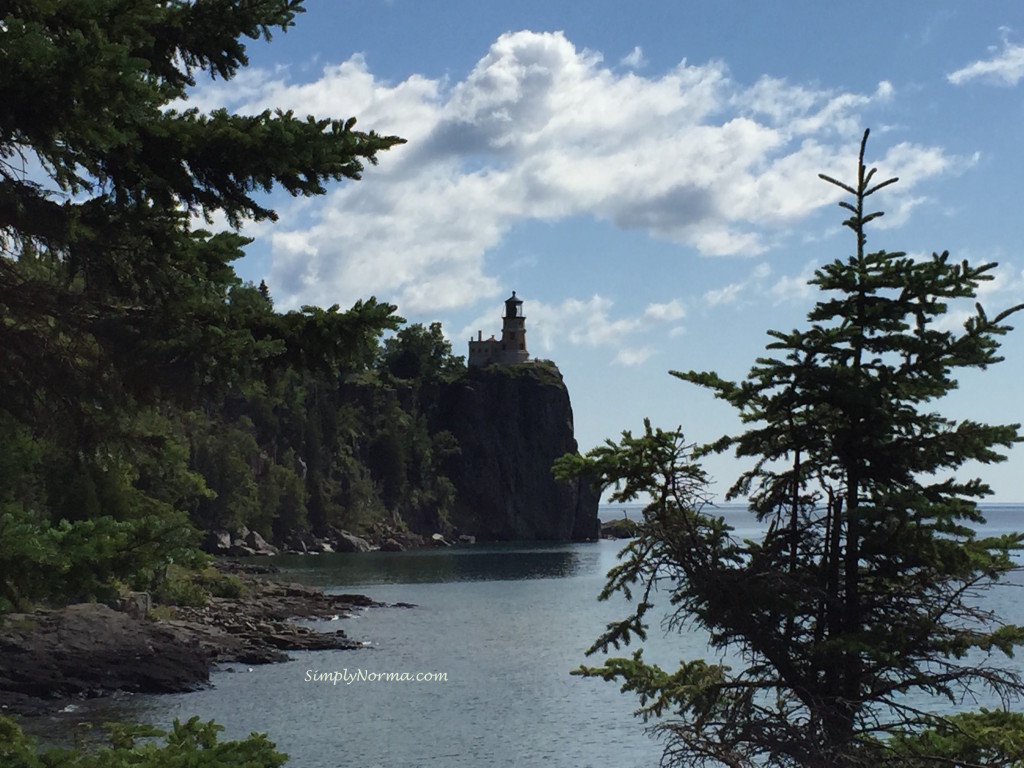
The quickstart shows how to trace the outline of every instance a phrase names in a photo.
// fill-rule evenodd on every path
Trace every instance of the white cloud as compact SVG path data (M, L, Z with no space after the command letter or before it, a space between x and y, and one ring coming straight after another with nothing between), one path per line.
M753 268L744 280L731 283L720 288L706 291L703 298L706 304L711 307L738 303L743 297L751 291L761 292L765 282L772 272L770 265L766 263L760 263Z
M819 291L816 286L809 285L809 282L814 276L814 272L817 266L814 262L809 262L797 276L782 276L771 286L770 292L775 304L791 302L804 303Z
M976 315L975 300L982 305L988 317L992 318L1004 310L1021 303L1021 297L1024 292L1024 270L1009 263L1000 263L988 273L992 279L980 282L976 292L976 299L967 299L951 302L946 313L937 318L933 324L936 329L962 334L964 323L970 318ZM1013 315L1009 321L1011 325L1018 325L1019 315ZM986 260L970 258L971 263L977 266Z
M247 70L239 80L200 86L188 103L206 109L222 105L244 114L275 108L338 118L358 115L361 128L402 135L409 143L385 153L359 184L342 185L320 200L278 203L281 221L273 230L268 279L281 309L306 303L346 305L371 293L398 303L402 312L460 307L500 293L485 258L520 221L590 217L677 243L706 256L754 256L767 250L768 236L836 198L817 179L817 171L842 173L859 137L863 111L892 98L887 82L868 95L818 90L766 77L748 88L732 80L724 63L681 64L655 77L608 68L599 53L577 48L562 34L523 31L501 35L466 77L453 83L414 75L396 84L378 80L360 55L325 67L314 82L292 83L292 72ZM903 144L893 160L918 180L948 170L951 162L940 150Z
M982 282L979 286L977 293L979 299L985 302L993 301L993 305L990 309L995 310L998 303L1000 312L1003 308L1002 304L1010 305L1020 302L1020 298L1024 293L1024 270L1019 270L1011 264L1000 263L990 273L992 280Z
M712 307L725 304L731 304L737 301L746 286L745 283L733 283L720 288L707 291L704 295L705 302Z
M644 317L656 320L667 321L673 321L681 319L686 316L686 309L682 302L676 299L669 302L660 304L654 303L648 305L644 312Z
M1024 45L1012 44L1004 37L1002 50L990 59L976 61L947 75L948 81L956 86L973 80L980 79L1002 85L1015 86L1024 76Z
M916 197L904 197L897 200L884 212L884 216L873 221L874 228L882 230L899 228L908 220L912 211L930 201L925 195Z
M647 62L643 54L642 48L640 46L636 46L629 54L620 60L620 65L632 69L639 69L645 66Z
M765 116L782 131L791 136L805 136L829 133L844 135L856 134L863 129L859 119L859 109L890 101L894 94L894 87L887 81L880 82L873 94L838 93L826 90L814 90L789 84L782 79L765 76L748 89L737 91L730 101L737 109L755 115Z
M633 367L641 365L653 354L654 350L649 347L644 347L640 348L625 348L620 350L616 356L614 361L616 364L628 367Z

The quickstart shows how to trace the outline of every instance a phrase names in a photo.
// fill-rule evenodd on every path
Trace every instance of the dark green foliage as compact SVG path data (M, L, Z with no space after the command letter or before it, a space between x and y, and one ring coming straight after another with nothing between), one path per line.
M418 323L403 328L393 337L386 339L382 347L377 366L383 376L390 381L402 380L429 381L453 378L465 372L466 368L463 358L453 356L451 344L444 336L440 323L434 322L427 328Z
M146 0L15 0L4 5L0 69L0 369L0 510L6 535L0 568L5 608L46 597L65 599L94 597L114 578L145 583L194 539L187 520L224 527L247 523L269 535L274 525L303 526L305 488L292 466L301 441L268 454L240 403L267 407L271 416L292 380L313 370L336 378L372 364L382 331L399 327L393 306L368 299L349 309L307 307L283 314L274 312L268 288L242 284L231 267L249 241L234 231L212 232L194 225L221 213L234 228L245 220L274 219L263 194L279 187L294 195L321 195L329 182L359 179L365 165L402 139L356 130L353 118L322 120L278 112L249 116L184 109L186 90L202 74L230 80L246 62L244 38L269 40L273 31L287 29L302 10L301 0L221 0L154 2Z
M254 733L241 741L218 741L218 732L224 728L211 721L205 723L195 716L186 723L175 720L172 730L168 734L148 726L110 725L110 746L91 750L51 749L38 753L33 740L25 736L11 719L0 715L0 763L6 768L168 768L277 768L287 763L287 756L275 750L275 745L263 734ZM163 738L163 743L154 742L154 738Z
M6 356L0 369L1 407L18 419L65 424L75 443L116 427L106 417L132 404L166 396L189 399L235 390L246 377L260 372L262 361L281 355L331 364L324 356L350 353L354 340L387 327L392 308L369 302L344 315L312 308L282 316L266 314L261 324L228 296L240 287L231 265L247 241L233 232L212 233L192 228L189 215L224 213L232 224L275 215L253 196L278 184L293 194L321 194L327 181L359 177L364 163L401 140L354 131L354 120L320 121L267 113L254 117L169 109L202 70L229 79L246 61L242 36L269 38L272 29L287 29L302 6L298 0L227 1L150 3L140 0L91 2L13 2L4 9L4 43L0 53L0 231L0 346ZM316 349L301 349L306 337L318 343Z
M917 732L896 734L889 742L895 756L894 761L904 768L927 768L934 765L977 766L989 766L1001 768L1024 768L1024 715L1018 712L982 709L978 712L966 712L943 719L930 728Z
M0 519L0 612L42 601L107 598L120 586L157 590L157 596L178 603L199 603L209 590L233 592L236 584L166 576L169 564L197 565L195 528L253 528L267 536L363 518L363 501L378 507L387 499L401 505L422 489L394 481L401 473L427 477L423 448L403 449L403 462L377 478L367 466L368 447L412 436L423 443L415 413L396 431L378 422L385 408L375 401L364 408L346 403L340 389L350 376L372 373L382 332L399 328L394 306L368 298L349 309L308 307L275 313L268 286L242 284L232 266L249 242L236 231L245 220L275 219L265 194L278 187L302 196L324 194L328 183L359 179L365 166L402 139L356 130L355 118L319 119L269 111L252 116L187 109L187 90L201 74L229 80L247 63L244 38L269 40L273 31L286 30L302 10L302 0L11 0L0 13ZM125 731L113 752L36 756L7 721L0 720L0 764L7 766L275 766L284 761L263 737L217 745L213 724L176 726L165 747L133 746ZM450 347L438 336L427 360L441 372L449 370ZM219 213L233 229L216 233L196 226L198 220L210 227Z
M211 565L201 569L193 568L184 568L176 564L169 564L152 591L152 598L155 604L175 606L202 606L208 603L210 597L231 598L241 598L245 592L245 586L238 577L232 574L223 574Z
M845 225L856 234L856 255L824 266L812 281L824 295L809 315L809 329L770 333L769 352L738 385L710 373L675 373L679 378L707 387L738 410L748 431L721 439L701 451L729 450L755 461L730 490L730 497L749 496L751 512L768 528L762 541L737 541L723 521L708 513L706 486L696 452L676 433L650 430L596 450L585 460L565 461L563 471L593 470L606 483L623 483L617 499L650 498L640 536L625 551L625 562L612 572L604 595L641 590L635 615L610 627L593 649L607 649L640 635L656 588L669 596L671 627L694 623L707 631L711 646L728 663L687 662L674 674L646 664L639 654L581 672L614 680L640 695L643 715L666 716L657 727L667 737L666 763L674 765L783 766L1004 766L1020 762L1021 721L1004 712L942 716L940 706L962 706L980 694L1008 704L1024 692L1021 679L999 663L1024 641L1024 631L979 606L978 595L1014 567L1010 554L1024 545L1024 535L986 537L976 528L985 521L975 502L991 491L978 480L958 480L953 473L969 461L993 462L1021 437L1018 424L994 426L950 419L931 410L931 404L956 387L955 371L998 363L998 340L1016 306L990 318L979 305L958 333L939 323L953 301L972 298L995 266L952 262L947 253L916 261L901 253L866 252L865 225L882 214L865 212L865 199L896 180L876 181L864 162L865 133L854 184L824 178L854 196ZM921 708L920 697L937 697L937 707Z
M205 479L213 494L199 504L193 517L204 529L219 529L236 530L246 523L254 523L255 528L265 528L256 523L263 522L261 513L259 491L255 476L255 469L259 459L259 447L251 432L251 424L244 417L233 423L215 422L199 422L207 430L193 437L193 452L192 465Z
M112 597L111 586L116 580L140 588L147 589L157 582L169 562L195 564L202 559L195 552L195 535L183 514L150 515L127 521L117 521L107 515L72 523L65 520L52 524L22 510L10 508L0 514L0 611L25 608L33 601L44 599L66 601Z
M268 286L241 283L232 266L249 242L235 231L211 232L194 224L222 213L231 225L274 217L263 194L278 186L295 195L321 195L329 182L354 180L400 138L356 130L354 119L318 120L279 112L248 116L185 109L186 89L205 73L228 80L246 63L244 37L259 39L288 28L302 9L300 0L79 1L7 2L0 56L0 361L0 518L7 539L0 555L1 610L44 599L96 598L118 580L149 589L170 557L179 561L196 538L191 528L236 530L243 525L271 540L301 529L341 526L364 529L380 518L437 531L452 503L452 484L438 471L451 437L427 429L433 394L419 391L464 370L438 325L402 327L394 306L369 297L343 312L337 306L276 313ZM399 331L381 346L385 331Z
M512 378L527 376L534 377L544 384L550 384L561 385L563 380L560 372L554 362L549 360L532 360L526 363L507 365L497 365L475 368L469 368L466 375L471 377L486 376L502 376Z
M296 530L322 531L329 526L365 531L376 521L402 522L425 534L444 529L446 516L454 501L452 484L439 470L444 458L457 448L449 433L431 431L428 417L435 407L437 378L391 378L387 370L369 366L386 355L383 348L332 371L288 367L249 387L245 395L230 399L211 416L196 411L185 419L191 443L190 467L204 478L211 492L192 506L192 519L200 528L235 530L243 525L279 542ZM450 356L450 346L445 341L434 367L435 373L457 370L461 360Z

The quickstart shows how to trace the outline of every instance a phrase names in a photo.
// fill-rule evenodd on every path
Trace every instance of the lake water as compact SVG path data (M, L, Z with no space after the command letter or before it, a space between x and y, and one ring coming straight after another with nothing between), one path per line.
M637 699L620 693L616 684L571 676L569 671L586 661L585 651L607 622L627 615L624 601L597 602L596 597L623 543L604 541L565 545L485 546L393 553L277 558L288 578L336 592L359 592L383 603L412 602L416 608L371 608L341 622L349 636L367 642L365 650L293 654L291 662L250 668L238 664L212 674L212 687L197 693L166 696L135 696L94 704L32 726L32 731L67 729L75 720L120 717L163 725L195 715L224 724L226 737L243 737L253 730L266 732L297 768L404 766L513 766L602 767L657 766L662 747L631 714ZM667 636L655 627L645 645L645 658L674 667L680 658L709 657L700 634ZM990 528L994 531L1024 527L1024 507L989 508ZM429 682L372 680L376 673L444 673L446 680ZM1021 613L1015 596L1002 589L996 596L1000 613ZM729 510L743 535L757 535L745 514ZM338 684L315 679L336 671Z

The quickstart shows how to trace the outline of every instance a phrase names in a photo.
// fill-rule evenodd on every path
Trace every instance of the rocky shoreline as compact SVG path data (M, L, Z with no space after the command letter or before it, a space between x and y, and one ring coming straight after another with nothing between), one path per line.
M351 553L377 551L396 552L426 547L450 547L456 544L475 544L475 536L437 533L426 536L378 524L367 538L347 531L329 527L319 535L303 530L290 532L279 545L269 543L259 533L244 527L234 533L224 530L208 531L201 543L201 549L209 554L220 557L249 557L272 556L280 554L299 554Z
M213 598L203 607L176 607L165 612L171 615L155 619L129 600L116 608L96 602L0 616L0 714L35 715L58 711L72 701L108 695L117 691L164 693L196 690L209 682L210 667L224 663L262 664L286 660L288 651L362 648L333 623L350 615L356 609L381 606L363 595L327 595L318 589L237 572L246 590L243 598ZM291 619L310 619L331 622L328 628L296 624Z

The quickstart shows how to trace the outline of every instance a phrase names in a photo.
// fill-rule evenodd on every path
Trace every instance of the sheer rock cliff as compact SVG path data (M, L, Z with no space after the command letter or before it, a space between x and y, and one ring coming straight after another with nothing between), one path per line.
M447 461L446 473L456 488L456 503L449 520L460 533L472 535L483 541L526 540L570 541L599 538L598 496L585 480L557 481L552 474L552 463L565 453L577 451L569 392L557 367L550 363L537 362L518 365L471 368L464 376L441 387L434 416L434 429L451 431L461 449Z

